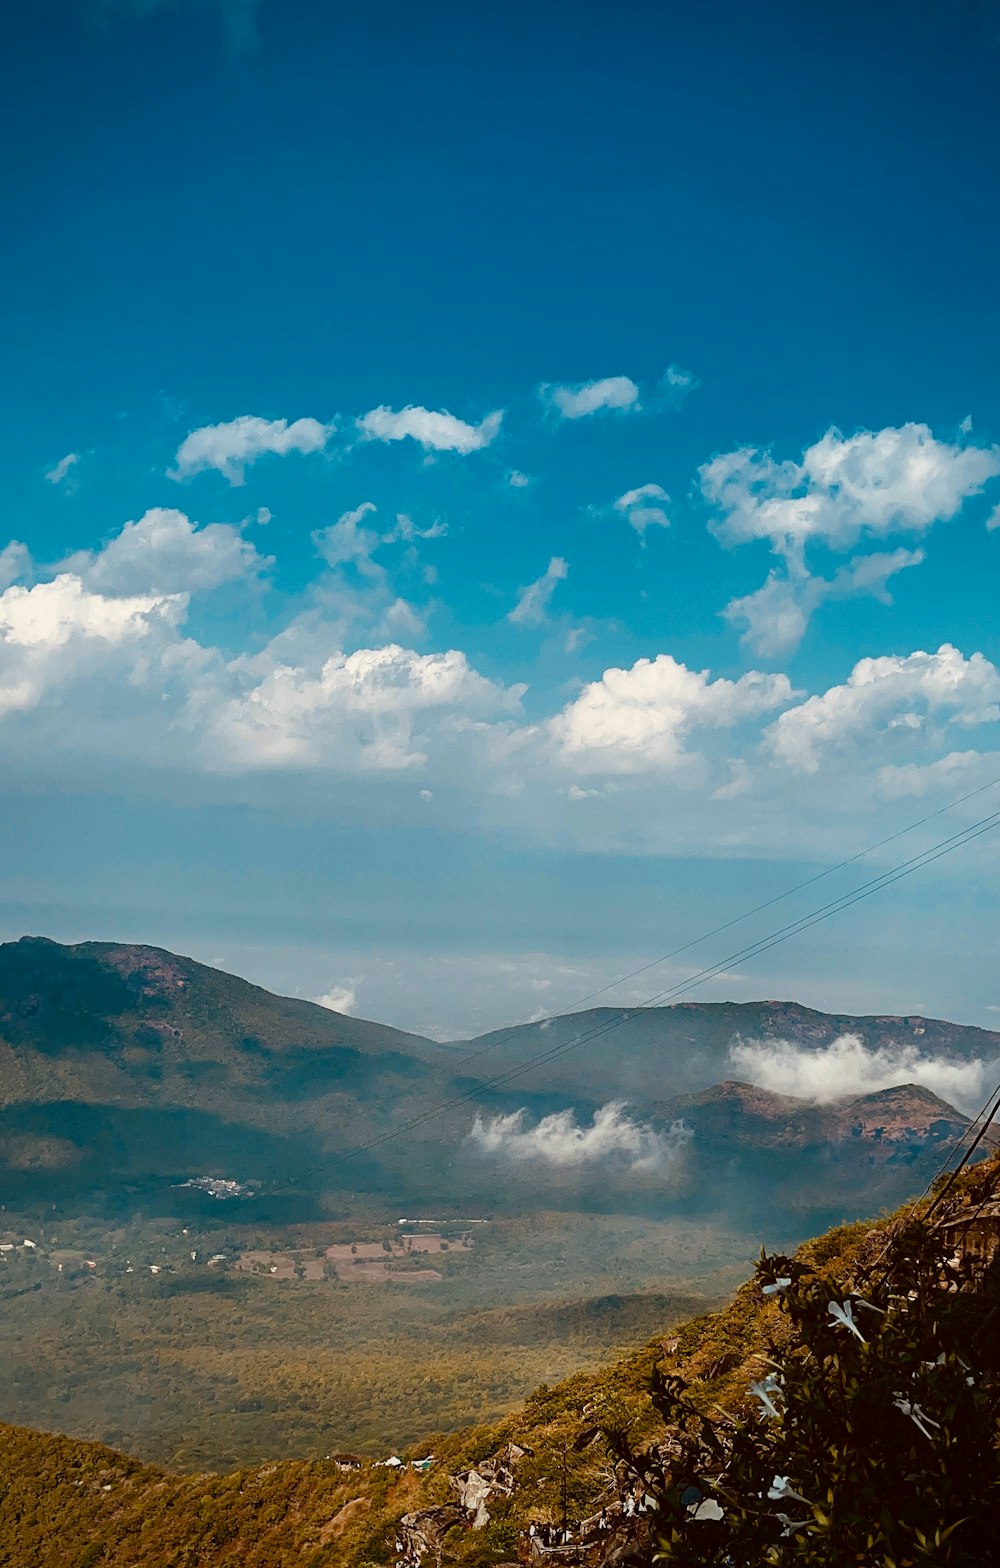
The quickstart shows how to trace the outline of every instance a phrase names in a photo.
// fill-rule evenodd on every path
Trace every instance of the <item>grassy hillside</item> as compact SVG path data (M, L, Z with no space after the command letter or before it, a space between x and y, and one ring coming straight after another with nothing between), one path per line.
M154 1564L169 1568L222 1568L235 1564L272 1568L307 1563L313 1568L354 1568L393 1560L395 1523L404 1512L438 1505L453 1494L447 1477L496 1453L511 1439L534 1450L518 1466L514 1496L496 1504L486 1529L457 1531L449 1538L445 1560L481 1568L512 1559L519 1533L530 1520L558 1519L565 1487L570 1517L580 1517L597 1505L607 1484L608 1456L599 1443L581 1447L579 1439L596 1424L627 1428L634 1446L663 1430L648 1395L654 1366L683 1373L700 1408L726 1407L740 1417L748 1414L750 1380L761 1375L770 1347L789 1343L793 1328L776 1303L751 1280L721 1312L689 1322L668 1338L658 1333L647 1345L616 1365L539 1388L526 1404L496 1425L476 1428L423 1444L436 1458L426 1477L369 1466L344 1475L332 1461L270 1465L225 1476L178 1477L131 1461L107 1449L8 1427L0 1430L0 1452L4 1489L0 1504L0 1560L14 1568L128 1568ZM842 1290L881 1255L894 1218L879 1223L841 1228L799 1249L798 1263L823 1271ZM997 1161L963 1177L956 1199L973 1205L1000 1174Z

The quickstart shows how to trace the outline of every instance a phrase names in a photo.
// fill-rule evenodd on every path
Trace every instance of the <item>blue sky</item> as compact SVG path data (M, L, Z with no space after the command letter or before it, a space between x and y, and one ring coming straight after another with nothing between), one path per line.
M1000 510L996 171L1000 21L992 5L551 5L338 7L313 0L65 0L24 9L7 25L4 202L0 625L0 743L4 764L0 930L162 942L281 988L447 1037L570 1005L600 984L1000 775L1000 661L995 612ZM836 1009L939 1012L989 1025L1000 1000L993 978L996 850L988 840L712 986L705 995L784 995ZM990 807L987 795L904 840L899 858ZM659 988L660 973L611 994L632 1001ZM839 893L867 874L856 867L821 885ZM695 967L730 950L718 941L693 955Z

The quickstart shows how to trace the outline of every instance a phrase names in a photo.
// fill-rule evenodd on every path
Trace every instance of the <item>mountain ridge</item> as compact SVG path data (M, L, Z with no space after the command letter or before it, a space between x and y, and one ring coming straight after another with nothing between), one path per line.
M159 1190L195 1174L251 1180L270 1192L282 1186L310 1202L323 1185L408 1203L466 1195L496 1202L498 1165L476 1157L466 1141L475 1109L487 1118L523 1109L533 1120L572 1109L582 1125L610 1100L626 1100L662 1127L683 1116L705 1148L693 1152L687 1199L707 1179L705 1198L722 1182L728 1203L739 1196L721 1161L738 1157L743 1178L759 1189L764 1177L786 1191L798 1156L839 1172L831 1199L854 1206L877 1168L889 1202L896 1196L894 1165L928 1159L940 1138L934 1122L953 1129L966 1121L954 1108L909 1096L906 1113L895 1107L896 1133L875 1135L887 1112L865 1105L853 1154L843 1112L755 1089L723 1104L720 1083L733 1082L730 1047L742 1038L791 1039L803 1049L821 1049L849 1029L873 1050L902 1038L957 1062L1000 1053L1000 1035L969 1026L913 1017L826 1015L793 1003L682 1003L651 1010L598 1009L495 1033L455 1047L287 997L158 947L117 943L61 944L35 936L0 946L0 1166L7 1185L41 1194L154 1182ZM529 1059L613 1022L617 1024L613 1053L602 1038L584 1041L547 1063ZM668 1185L649 1181L643 1190L672 1202ZM528 1179L513 1183L527 1202ZM497 1074L512 1075L505 1086L489 1082Z

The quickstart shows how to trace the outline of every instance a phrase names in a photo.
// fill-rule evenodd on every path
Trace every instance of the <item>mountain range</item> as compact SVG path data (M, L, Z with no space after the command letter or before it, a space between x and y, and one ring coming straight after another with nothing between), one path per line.
M733 1080L733 1043L786 1041L813 1053L850 1033L870 1051L908 1046L950 1062L1000 1058L1000 1034L932 1019L830 1015L785 1002L691 1003L626 1012L601 1007L446 1045L296 999L279 997L243 980L157 948L92 942L67 947L40 937L0 945L0 1173L8 1200L52 1195L72 1204L133 1193L177 1205L179 1184L201 1174L253 1185L256 1205L302 1213L350 1192L383 1204L426 1202L532 1206L538 1164L469 1145L472 1120L523 1113L524 1125L571 1112L581 1128L609 1101L623 1101L651 1129L685 1128L683 1156L666 1171L547 1164L544 1202L743 1207L763 1201L822 1216L898 1201L935 1170L943 1146L966 1126L965 1116L926 1089L910 1084L824 1106ZM194 1190L184 1201L213 1201Z

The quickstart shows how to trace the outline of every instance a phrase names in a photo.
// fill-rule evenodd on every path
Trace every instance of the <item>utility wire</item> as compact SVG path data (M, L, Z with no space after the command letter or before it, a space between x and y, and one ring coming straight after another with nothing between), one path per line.
M590 992L565 1008L565 1012L579 1011L589 1002L628 982L767 910L874 853L940 816L1000 785L1000 775L852 855L654 959ZM519 1024L490 1037L488 1043L448 1062L449 1068L457 1067L486 1055L515 1037L526 1026Z
M755 957L878 892L1000 826L1000 810L972 824L849 893L835 899L755 943L663 991L643 1003L622 1012L592 1028L470 1088L418 1114L410 1120L340 1154L326 1158L300 1175L299 1182L397 1139L434 1118L480 1097L485 1091L502 1086L592 1040L602 1037L634 1014L662 1004L664 1000L693 990L748 958Z
M976 1128L981 1127L972 1144L967 1148L945 1186L923 1216L926 1223L953 1186L980 1144L1000 1108L1000 1082L981 1109L964 1127L924 1189L906 1208L903 1216L892 1225L881 1253L861 1270L857 1276L859 1284L864 1283L886 1259L903 1226L908 1224L937 1182L942 1178L964 1142ZM979 1207L967 1222L970 1226L991 1196L1000 1181L1000 1172L987 1188Z
M674 958L679 958L680 954L690 952L691 947L701 947L702 942L706 942L726 931L730 931L734 925L739 925L768 909L773 909L775 904L784 902L785 898L795 897L796 892L805 892L806 888L851 866L856 866L857 861L863 861L869 855L875 855L875 850L884 850L887 844L893 844L908 834L950 811L955 811L956 806L960 806L1000 784L1000 776L966 793L929 813L924 817L918 817L916 822L910 822L885 839L881 839L845 859L816 873L814 877L809 877L792 887L785 887L785 891L768 898L737 915L708 931L702 931L702 936L693 936L689 942L683 942L681 947L673 947L669 953L661 953L660 958L650 958L649 963L639 965L638 969L630 969L629 974L621 975L615 980L608 980L607 985L597 986L596 991L590 991L569 1007L566 1011L577 1011L598 996L605 996L606 991L613 991L629 980L635 980L639 975L643 975ZM502 1040L492 1040L490 1046L484 1046L482 1051L470 1052L469 1057L460 1057L458 1062L468 1062L479 1055L484 1055L498 1044L502 1044ZM513 1030L505 1032L508 1037L520 1029L524 1029L524 1024L515 1024Z

